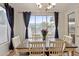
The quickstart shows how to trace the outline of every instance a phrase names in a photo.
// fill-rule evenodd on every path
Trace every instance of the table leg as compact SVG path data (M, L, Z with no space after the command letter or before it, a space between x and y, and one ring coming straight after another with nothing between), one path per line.
M70 56L72 56L72 51L69 51L68 54Z
M72 54L73 57L75 54L75 49L73 49Z
M73 49L74 50L69 50L68 54L70 55L68 56L74 56L74 54L75 50Z

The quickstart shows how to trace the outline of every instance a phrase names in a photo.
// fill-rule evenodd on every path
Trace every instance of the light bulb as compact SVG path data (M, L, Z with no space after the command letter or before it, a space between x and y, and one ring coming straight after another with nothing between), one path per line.
M52 7L52 5L51 5L47 7L47 9L51 9Z
M41 3L36 3L38 8L42 8L42 7Z
M42 5L41 4L37 7L42 8Z

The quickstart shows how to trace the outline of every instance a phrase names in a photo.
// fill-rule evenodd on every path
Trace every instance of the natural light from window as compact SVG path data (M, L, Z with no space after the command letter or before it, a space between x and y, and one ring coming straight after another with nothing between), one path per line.
M55 29L55 24L54 17L52 16L31 16L30 19L29 25L31 29L32 38L42 38L42 34L41 31L42 29L46 29L46 27L48 31L47 38L53 38L54 37Z

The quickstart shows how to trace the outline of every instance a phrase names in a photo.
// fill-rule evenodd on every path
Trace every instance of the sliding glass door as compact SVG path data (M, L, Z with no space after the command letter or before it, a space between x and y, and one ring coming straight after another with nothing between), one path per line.
M51 36L53 38L54 37L55 27L55 21L53 16L31 16L29 24L30 28L31 28L32 38L35 38L33 39L38 38L38 39L41 38L42 40L42 35L41 30L43 29L47 29L48 31L48 35L46 36L50 38Z

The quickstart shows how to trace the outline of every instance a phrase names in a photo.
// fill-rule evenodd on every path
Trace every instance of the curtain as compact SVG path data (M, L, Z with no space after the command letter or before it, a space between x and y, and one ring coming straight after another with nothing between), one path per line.
M8 20L11 30L11 38L10 42L9 49L12 50L14 49L12 41L12 39L14 36L14 30L13 32L14 24L14 8L13 8L7 3L4 4L6 11L6 13Z
M28 39L28 27L30 19L31 12L23 12L23 16L26 29L25 38L26 39Z
M55 22L55 38L59 38L58 31L58 22L59 12L54 12Z

